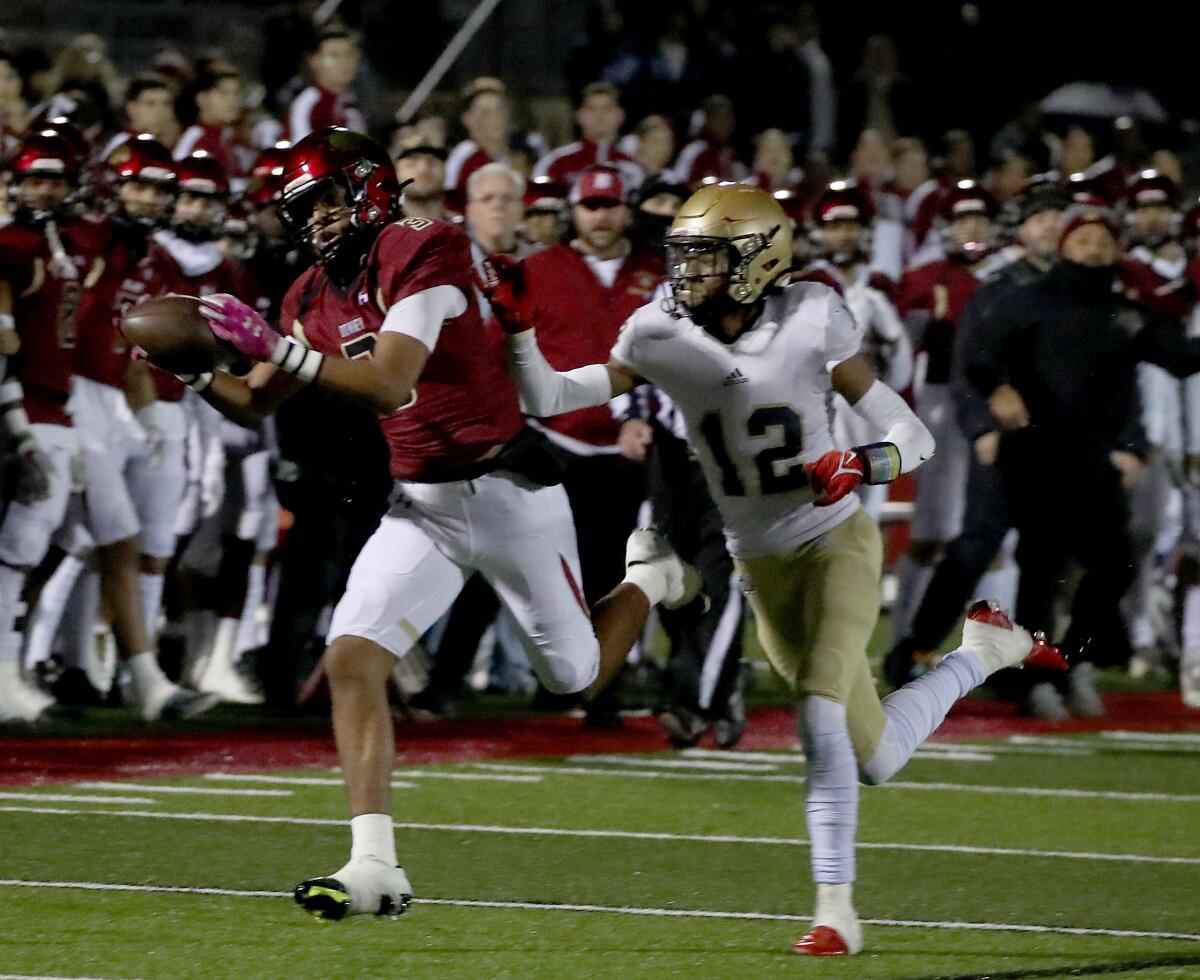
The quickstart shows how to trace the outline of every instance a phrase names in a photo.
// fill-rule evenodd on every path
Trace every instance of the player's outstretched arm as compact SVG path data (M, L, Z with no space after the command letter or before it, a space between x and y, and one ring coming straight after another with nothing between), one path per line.
M593 364L559 373L546 361L537 344L535 330L529 329L508 336L508 365L519 391L522 411L537 418L545 418L581 409L605 404L614 397L631 391L638 382L632 371L615 361L605 364Z
M881 442L830 452L806 468L818 497L815 502L819 507L832 504L854 490L860 483L877 484L888 483L911 471L933 455L935 444L930 432L899 395L878 379L866 355L857 354L834 366L832 373L833 386L862 418L886 435Z

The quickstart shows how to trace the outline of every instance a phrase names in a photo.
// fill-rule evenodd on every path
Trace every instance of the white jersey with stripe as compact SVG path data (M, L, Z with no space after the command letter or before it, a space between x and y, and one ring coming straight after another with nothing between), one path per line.
M665 286L624 324L611 356L664 391L684 416L691 443L722 514L730 553L741 558L786 553L844 521L859 507L858 496L851 494L831 506L818 508L802 467L835 448L830 422L831 374L833 366L858 352L863 333L836 291L820 283L798 282L769 297L754 325L730 344L716 339L687 317L676 318L664 311Z

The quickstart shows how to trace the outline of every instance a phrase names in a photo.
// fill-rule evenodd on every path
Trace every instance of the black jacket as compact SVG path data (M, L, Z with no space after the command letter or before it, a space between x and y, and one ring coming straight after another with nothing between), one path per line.
M988 322L988 344L964 344L959 356L962 376L984 399L1004 381L1018 389L1030 413L1032 431L1056 451L1077 459L1122 448L1143 454L1146 448L1136 370L1139 361L1157 364L1179 377L1200 371L1200 339L1186 339L1180 323L1156 317L1115 290L1115 268L1090 268L1062 260L1037 282L999 292L990 308L979 311Z

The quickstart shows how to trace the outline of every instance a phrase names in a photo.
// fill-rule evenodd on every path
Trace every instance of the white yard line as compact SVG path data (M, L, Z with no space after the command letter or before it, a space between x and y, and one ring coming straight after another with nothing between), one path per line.
M612 839L667 842L795 847L809 847L806 839L763 836L684 834L664 832L452 823L396 822L398 830L528 836ZM1077 851L1023 849L944 844L923 844L903 842L860 842L856 846L863 850L906 851L994 856L1174 865L1200 865L1200 857L1169 856ZM70 810L61 808L0 806L0 812L17 812L53 815L82 815L211 822L272 824L345 827L343 819L206 813L176 813L160 811Z
M134 790L147 793L195 795L262 797L290 797L294 795L293 791L280 789L245 789L217 787L164 786L142 783L129 783L100 781L75 783L74 788L100 790Z
M1200 733L1148 732L1118 730L1099 732L1099 738L1120 741L1147 742L1160 742L1166 744L1178 744L1189 747L1194 746L1200 748Z
M811 916L775 913L581 904L494 901L450 898L418 898L413 906L427 905L536 911L561 911L602 913L675 918L698 918L761 921L808 922ZM1014 923L968 922L932 920L862 919L863 924L894 927L1118 937L1200 941L1200 934ZM0 879L0 887L58 888L76 890L165 893L247 898L288 898L289 892L259 891L211 888L114 884L94 882L35 881L16 879Z
M968 792L981 794L1114 800L1144 802L1200 803L1200 795L1070 789L1065 788L1004 786L942 782L922 782L890 781L877 788L891 790ZM796 775L772 774L680 772L634 768L610 769L597 767L544 765L540 766L499 763L474 763L476 767L491 771L534 772L557 775L571 775L680 780L708 780L803 784L806 777Z
M1170 743L1159 740L1119 740L1106 737L1107 733L1098 733L1101 737L1088 737L1080 740L1050 736L1010 736L1008 740L1013 745L1031 747L1064 749L1077 746L1091 746L1094 751L1114 753L1119 752L1135 753L1140 752L1163 752L1186 753L1196 747L1191 744Z
M108 978L74 977L59 975L41 975L13 974L5 973L0 975L0 980L108 980Z
M665 756L636 756L613 754L600 754L596 755L574 755L566 757L567 761L579 763L599 763L635 767L654 767L679 770L706 770L718 772L767 773L777 771L778 763L789 761L783 758L776 758L769 764L741 763L726 756L726 761L718 761L678 759Z
M104 803L130 805L142 805L153 804L159 801L150 798L133 796L96 796L48 793L22 792L6 792L0 792L0 800L67 803Z
M684 758L702 760L725 760L729 763L758 762L781 764L803 764L806 758L801 752L791 751L774 753L687 748L679 752ZM995 753L979 750L949 748L945 750L929 751L927 747L915 753L914 758L947 761L993 762L996 758ZM575 757L581 759L587 757Z
M394 770L393 774L409 778L430 778L457 781L519 783L538 783L542 781L542 776L523 774L490 774L486 773L426 771L421 769ZM208 780L264 783L305 786L344 786L344 780L338 777L280 776L241 773L212 772L203 775ZM393 786L408 785L394 782Z

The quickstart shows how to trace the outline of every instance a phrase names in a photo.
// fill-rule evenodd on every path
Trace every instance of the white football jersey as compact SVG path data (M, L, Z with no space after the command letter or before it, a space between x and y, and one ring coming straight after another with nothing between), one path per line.
M674 318L662 309L667 285L625 322L611 356L663 390L683 413L690 441L722 513L729 550L737 558L789 552L848 518L861 504L854 493L827 507L817 507L802 466L835 448L830 428L831 367L858 352L863 333L835 290L819 283L799 282L768 298L755 325L730 344L717 340L687 317Z

